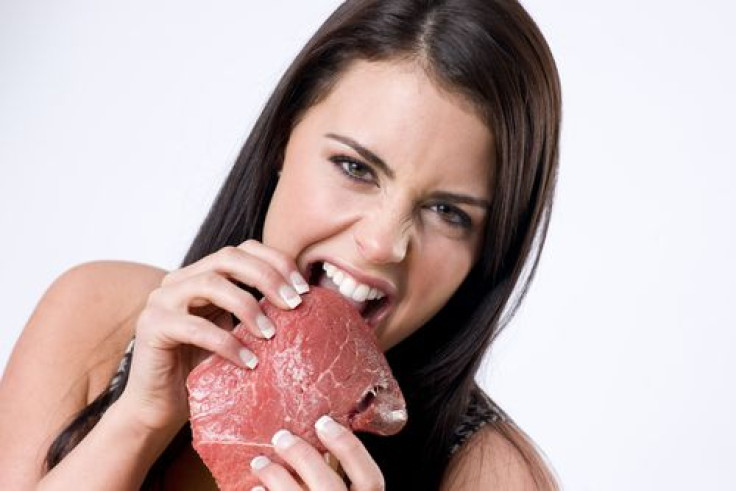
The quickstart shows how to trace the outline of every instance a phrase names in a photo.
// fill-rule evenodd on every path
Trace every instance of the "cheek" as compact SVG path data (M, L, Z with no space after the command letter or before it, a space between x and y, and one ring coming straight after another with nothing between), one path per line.
M415 269L416 273L413 278L409 288L417 314L422 317L417 320L420 325L426 322L444 306L460 285L465 278L472 265L472 250L468 247L460 247L456 244L448 244L448 247L439 247L430 254L424 255L418 263Z
M265 222L263 240L265 244L287 250L292 250L296 253L305 245L315 241L326 234L332 225L339 221L338 215L345 209L345 196L330 189L330 179L323 168L318 168L318 163L302 163L291 162L285 166L268 209Z
M279 180L269 206L265 219L263 237L264 244L286 251L291 250L289 237L294 231L294 227L300 223L300 214L303 209L304 200L298 187L284 174Z
M394 328L389 328L381 343L382 349L387 350L404 340L424 325L444 306L460 285L469 271L472 264L470 249L464 251L455 244L451 253L443 249L441 253L436 251L431 255L425 255L413 265L411 277L407 289L409 296L400 312L394 320ZM454 259L448 262L448 256Z

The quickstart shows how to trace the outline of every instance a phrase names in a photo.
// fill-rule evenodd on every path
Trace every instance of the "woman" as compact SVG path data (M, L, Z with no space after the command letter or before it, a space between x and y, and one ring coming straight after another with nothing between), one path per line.
M357 436L328 420L319 435L356 489L554 489L556 483L530 441L473 382L481 359L522 298L535 269L546 232L555 182L560 114L559 86L554 62L539 31L518 3L511 0L350 0L337 9L298 55L270 98L179 270L168 272L144 265L112 262L86 263L65 273L50 287L24 330L7 367L1 390L3 448L0 461L11 488L66 489L84 475L84 488L214 489L213 481L191 447L184 380L192 367L213 351L243 366L257 369L258 360L228 332L240 320L264 339L278 335L259 310L257 298L264 296L283 309L295 308L310 284L320 283L351 297L372 326L408 401L409 423L396 437ZM289 466L281 466L260 458L243 465L243 472L253 472L268 489L346 489L342 479L307 442L288 434L274 445ZM326 279L323 265L342 271L340 279ZM385 299L366 300L371 288Z

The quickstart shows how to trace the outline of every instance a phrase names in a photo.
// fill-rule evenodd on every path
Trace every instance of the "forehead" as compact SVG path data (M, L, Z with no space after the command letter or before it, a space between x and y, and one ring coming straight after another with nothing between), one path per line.
M417 63L407 61L387 62L355 61L341 76L328 95L320 103L309 109L295 130L309 131L312 138L318 134L336 133L350 137L380 156L399 173L404 169L414 171L421 170L425 175L434 168L437 179L441 180L443 185L462 184L467 192L468 182L472 181L478 193L486 194L494 155L492 133L472 106L465 99L440 88Z

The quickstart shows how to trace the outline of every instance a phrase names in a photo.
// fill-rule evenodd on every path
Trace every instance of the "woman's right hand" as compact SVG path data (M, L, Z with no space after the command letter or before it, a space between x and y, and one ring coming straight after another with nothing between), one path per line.
M252 352L230 332L234 326L231 313L243 322L253 334L262 338L271 338L274 334L274 327L262 311L255 297L234 283L236 281L258 290L273 304L284 309L294 308L302 301L298 294L308 291L308 286L292 258L255 240L249 240L236 247L228 246L190 265L167 274L158 288L151 293L137 321L135 347L127 385L118 402L146 429L152 431L169 430L173 436L188 419L188 404L185 384L188 373L212 351L242 367L253 368L257 362Z

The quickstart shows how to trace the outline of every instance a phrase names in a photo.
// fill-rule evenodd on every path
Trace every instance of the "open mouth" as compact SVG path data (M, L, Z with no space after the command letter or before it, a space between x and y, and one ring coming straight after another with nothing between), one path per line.
M310 285L316 285L336 291L353 304L367 323L374 327L383 319L388 312L391 304L390 296L379 290L358 282L347 273L328 263L322 262L315 262L309 266L308 281Z

